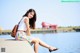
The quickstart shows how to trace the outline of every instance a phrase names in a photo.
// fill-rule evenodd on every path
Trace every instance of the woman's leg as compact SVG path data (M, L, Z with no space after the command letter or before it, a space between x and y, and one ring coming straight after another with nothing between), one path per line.
M34 49L35 53L38 53L39 41L37 39L33 39L32 42L33 44L34 42Z
M59 48L53 47L47 44L39 39L37 40L39 40L39 44L42 46L47 48L52 51L52 50L55 51Z
M55 47L52 47L42 41L38 38L36 38L32 40L32 43L34 43L34 49L35 53L38 53L38 48L39 44L42 46L47 48L51 50L56 49Z
M44 47L49 48L50 46L38 38L36 39L38 40L40 45Z

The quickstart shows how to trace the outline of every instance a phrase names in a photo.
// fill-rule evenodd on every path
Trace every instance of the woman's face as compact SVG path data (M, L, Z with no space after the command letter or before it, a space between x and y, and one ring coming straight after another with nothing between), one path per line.
M28 16L30 19L33 18L34 14L34 12L30 12L29 11Z

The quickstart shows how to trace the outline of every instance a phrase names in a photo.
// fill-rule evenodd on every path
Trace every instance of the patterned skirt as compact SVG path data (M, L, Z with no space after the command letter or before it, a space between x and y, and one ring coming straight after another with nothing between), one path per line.
M15 37L16 40L27 41L32 45L32 43L31 43L34 38L35 37L27 36L26 32L18 31L17 32L17 33Z

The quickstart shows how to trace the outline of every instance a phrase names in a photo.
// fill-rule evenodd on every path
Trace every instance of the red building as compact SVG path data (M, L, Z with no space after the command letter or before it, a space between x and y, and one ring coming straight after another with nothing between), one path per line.
M45 23L47 22L42 22L42 28L48 28L56 30L57 29L57 25L53 24Z

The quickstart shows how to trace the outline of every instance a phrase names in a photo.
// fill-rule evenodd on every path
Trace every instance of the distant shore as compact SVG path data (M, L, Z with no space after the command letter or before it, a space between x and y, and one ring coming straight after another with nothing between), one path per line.
M43 28L41 28L31 29L31 33L53 33L66 32L80 32L80 26L76 26L74 27L68 26L70 27L58 27L56 30L48 28L49 29ZM11 34L11 31L13 30L0 30L0 35L4 35Z

